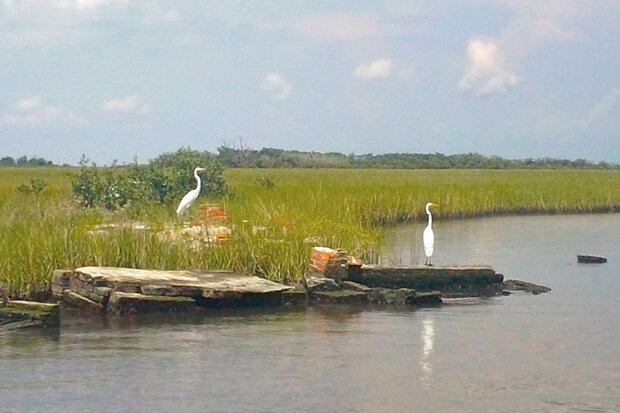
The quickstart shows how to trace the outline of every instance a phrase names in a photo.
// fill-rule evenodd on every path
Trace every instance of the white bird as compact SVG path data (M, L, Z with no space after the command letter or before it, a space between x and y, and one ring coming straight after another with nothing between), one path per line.
M188 210L191 205L197 198L200 192L201 186L201 180L198 174L198 171L202 171L207 170L204 168L196 167L194 171L194 175L197 182L196 188L188 192L182 199L176 211L179 216Z
M426 265L432 266L431 259L433 254L434 246L434 233L432 229L432 216L430 210L430 206L439 206L436 204L430 202L426 204L426 212L428 216L428 224L425 229L423 233L423 240L426 258Z

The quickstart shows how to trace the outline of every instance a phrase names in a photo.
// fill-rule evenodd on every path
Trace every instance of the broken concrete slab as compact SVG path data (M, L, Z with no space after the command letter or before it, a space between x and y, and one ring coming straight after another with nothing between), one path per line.
M102 304L88 298L78 293L69 290L65 290L63 297L63 302L72 306L81 308L84 310L95 312L101 312L105 310L105 305Z
M435 306L443 304L442 296L441 292L437 291L432 291L428 292L416 292L414 297L410 304L418 306Z
M182 311L185 305L180 303L191 303L192 307L197 305L207 307L251 306L267 304L281 304L281 294L294 288L258 277L235 274L229 271L171 271L108 267L80 267L69 274L63 273L56 276L57 284L62 286L63 298L66 303L96 311L107 311L118 314L141 312L165 311L166 306L169 311ZM109 302L114 296L116 301Z
M516 291L521 292L531 293L535 295L542 293L546 293L551 291L551 288L545 286L539 285L532 283L519 280L507 280L502 283L502 287L504 291L512 292Z
M367 292L369 292L371 288L365 285L361 284L351 281L343 281L341 285L342 285L342 289L354 291Z
M53 304L16 300L14 301L9 301L0 305L0 329L19 328L35 326L44 327L58 327L60 323L60 310L58 304Z
M180 287L194 287L203 291L208 290L214 291L246 293L265 293L286 291L294 288L282 284L254 276L234 274L228 271L180 270L175 271L138 269L117 267L83 267L75 269L75 273L95 284L99 283L117 290L117 286L128 284L135 286L156 285Z
M605 263L607 262L607 258L599 256L589 255L577 255L578 263Z
M497 274L490 266L426 266L422 265L410 266L398 266L392 267L376 265L363 265L358 268L349 268L348 280L372 287L383 288L408 288L420 291L439 291L443 293L452 292L474 292L495 284L500 284L503 280L503 274Z
M413 304L415 299L416 291L412 289L408 288L391 289L387 288L376 287L371 289L368 295L369 302L377 304L398 305L404 305Z
M341 290L339 291L318 291L310 293L310 301L323 304L347 304L368 303L368 294L364 292L345 290Z
M281 304L285 306L297 306L306 305L308 301L308 295L306 291L301 289L297 289L285 291L281 294Z
M302 279L303 284L308 292L321 291L337 291L342 289L334 279L325 277L306 274Z
M107 307L107 311L114 314L122 315L139 313L172 312L188 311L196 308L196 302L193 298L185 297L157 296L132 293L126 293L113 291L110 296Z

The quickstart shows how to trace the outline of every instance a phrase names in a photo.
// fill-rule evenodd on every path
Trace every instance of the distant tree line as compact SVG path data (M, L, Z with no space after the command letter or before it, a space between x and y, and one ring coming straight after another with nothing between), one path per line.
M321 152L276 149L272 148L264 148L257 150L242 146L238 148L227 146L220 146L218 150L217 158L224 166L246 168L374 168L397 169L447 169L454 168L477 169L620 169L619 163L600 162L596 163L581 159L574 160L553 158L531 158L511 160L495 156L486 156L475 153L448 155L437 153L422 154L418 153L408 153L368 154L357 155L352 153L348 155L334 152L321 153Z
M37 157L33 157L29 158L25 155L15 159L9 156L7 156L0 158L0 166L49 166L54 165L52 161L43 158Z
M287 150L272 148L252 149L242 143L238 147L226 145L218 147L216 155L205 151L201 154L208 158L217 160L223 167L242 168L365 168L388 169L559 169L620 169L620 164L601 161L597 163L582 159L571 160L545 157L541 158L507 159L497 156L486 156L476 153L448 155L440 153L410 153L364 154L357 155L352 153L347 155L342 153ZM37 157L28 158L23 156L16 159L7 156L0 159L0 166L48 166L55 165L52 161ZM159 157L164 160L167 155L165 154Z

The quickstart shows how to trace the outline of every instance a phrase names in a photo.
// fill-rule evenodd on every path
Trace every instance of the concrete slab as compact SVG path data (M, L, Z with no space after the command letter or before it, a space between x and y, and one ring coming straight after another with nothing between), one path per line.
M79 274L81 279L86 278L95 285L100 286L114 287L120 284L129 284L141 286L146 290L152 289L156 286L183 287L192 287L202 290L209 290L221 292L231 292L243 294L255 294L281 292L293 289L293 287L285 285L254 276L240 275L225 271L200 271L180 270L174 271L112 267L81 267L76 269L75 273Z

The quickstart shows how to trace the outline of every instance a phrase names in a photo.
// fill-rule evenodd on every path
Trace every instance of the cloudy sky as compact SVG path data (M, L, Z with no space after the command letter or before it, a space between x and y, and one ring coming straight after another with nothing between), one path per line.
M261 1L51 0L0 0L0 156L38 155L59 162L77 163L82 153L100 163L147 159L182 146L208 150L241 139L253 148L270 147L350 153L421 152L463 153L472 152L515 158L551 156L620 162L620 0L509 0Z

